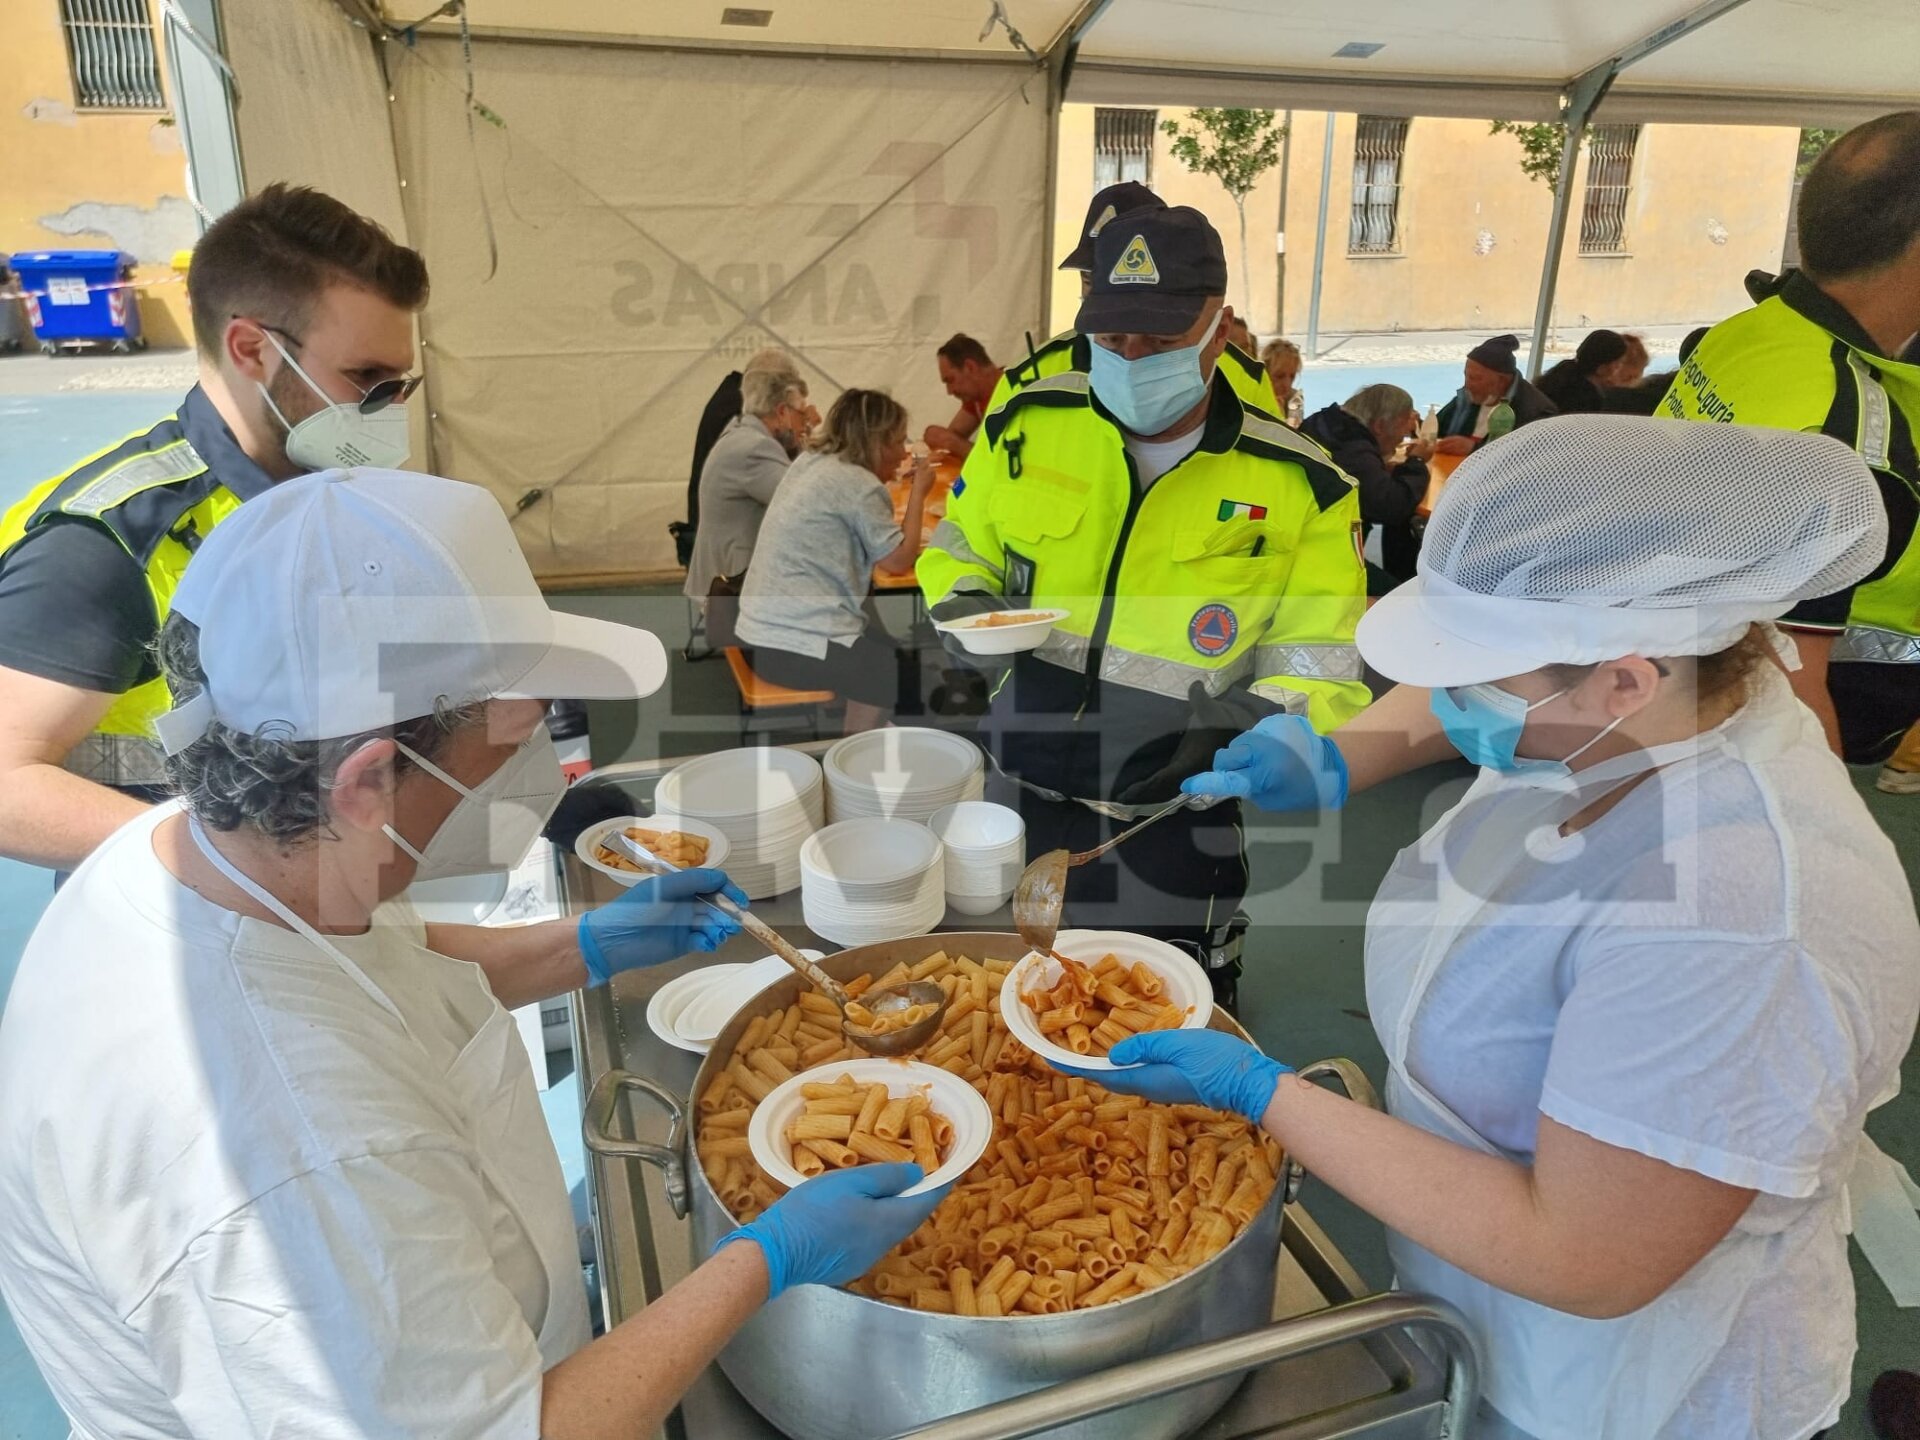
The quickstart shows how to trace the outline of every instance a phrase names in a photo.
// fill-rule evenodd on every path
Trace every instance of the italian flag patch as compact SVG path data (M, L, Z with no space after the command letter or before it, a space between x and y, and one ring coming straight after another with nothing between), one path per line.
M1267 507L1223 499L1219 504L1217 521L1224 522L1238 518L1257 520L1266 519Z

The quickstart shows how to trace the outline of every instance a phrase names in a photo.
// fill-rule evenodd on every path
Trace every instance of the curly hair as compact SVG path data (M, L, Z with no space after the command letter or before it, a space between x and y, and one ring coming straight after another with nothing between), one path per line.
M455 704L442 697L433 713L387 729L316 741L292 740L285 724L273 723L249 734L214 721L205 734L165 762L172 785L193 813L210 830L230 832L246 828L287 848L317 841L330 823L327 798L342 763L372 739L394 739L429 759L437 759L455 732L485 722L484 702ZM169 614L155 643L156 662L176 702L187 700L204 688L206 678L198 653L199 627L181 615ZM412 767L403 751L395 756L396 775Z

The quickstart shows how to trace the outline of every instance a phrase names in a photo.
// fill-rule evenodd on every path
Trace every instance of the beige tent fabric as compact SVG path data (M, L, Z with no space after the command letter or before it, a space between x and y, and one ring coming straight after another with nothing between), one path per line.
M933 348L957 329L978 336L998 358L1016 357L1041 311L1047 138L1044 78L1024 66L955 62L701 54L483 39L474 43L477 144L469 145L460 43L422 36L415 48L389 44L407 231L432 268L434 294L423 325L438 471L487 485L513 511L524 548L542 578L658 572L674 565L666 524L681 517L698 414L721 377L762 344L781 342L797 354L822 412L843 386L887 386L910 407L915 428L949 419L955 407L938 385ZM488 213L499 259L490 275Z
M374 40L367 30L352 24L332 0L223 0L222 28L229 59L241 81L235 114L246 190L252 194L279 180L323 190L374 219L402 242L408 239L388 113L387 92ZM410 405L411 469L430 469L432 464L426 405Z

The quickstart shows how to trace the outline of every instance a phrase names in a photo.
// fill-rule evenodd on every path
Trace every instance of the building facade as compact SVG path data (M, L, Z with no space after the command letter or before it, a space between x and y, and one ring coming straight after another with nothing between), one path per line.
M1380 117L1295 111L1279 165L1265 175L1246 200L1252 326L1258 333L1302 337L1308 329L1326 125L1334 125L1319 327L1322 334L1437 331L1526 332L1532 322L1553 202L1550 186L1523 173L1519 141L1476 120ZM1581 149L1554 314L1555 329L1571 336L1590 328L1704 324L1747 306L1742 280L1748 271L1780 264L1800 137L1794 128L1684 125L1601 126ZM1187 172L1156 122L1187 113L1067 105L1061 115L1054 251L1068 251L1092 190L1115 179L1143 179L1169 202L1201 208L1226 238L1234 306L1243 305L1236 206L1213 177ZM1056 330L1070 326L1078 297L1076 284L1055 284L1050 315Z
M185 288L169 263L175 252L192 246L200 230L187 192L186 159L173 115L157 23L159 6L151 0L11 0L5 8L5 42L0 47L0 253L49 249L120 249L136 256L141 316L147 340L157 347L192 343Z

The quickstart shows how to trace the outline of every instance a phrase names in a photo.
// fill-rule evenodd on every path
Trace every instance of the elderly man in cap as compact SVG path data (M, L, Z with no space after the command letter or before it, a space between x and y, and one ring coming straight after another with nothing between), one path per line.
M992 790L1026 817L1030 850L1090 848L1177 794L1180 780L1205 767L1247 717L1291 711L1329 730L1367 703L1353 638L1366 582L1353 537L1359 512L1352 482L1315 446L1242 399L1226 376L1227 272L1220 237L1196 209L1136 210L1109 222L1096 241L1092 283L1062 368L1019 389L987 417L944 518L917 567L937 620L1003 609L1057 608L1066 613L1038 649L1017 656L980 729L996 768ZM1067 901L1070 922L1144 931L1183 945L1212 969L1222 997L1232 996L1247 876L1234 807L1179 813L1076 877Z
M1435 446L1436 453L1463 455L1521 425L1559 413L1555 404L1520 374L1517 362L1518 336L1507 334L1487 339L1469 350L1465 363L1462 389L1439 411L1438 422L1442 437Z
M404 895L412 881L511 866L538 836L566 784L541 720L548 695L637 700L664 680L662 646L646 631L548 611L493 496L471 485L392 471L331 471L291 481L249 501L204 541L160 630L159 663L176 703L158 724L178 802L147 810L107 838L54 899L26 948L0 1032L0 1291L77 1435L221 1437L260 1434L549 1438L653 1433L686 1386L760 1303L794 1284L850 1280L923 1220L943 1193L895 1198L921 1177L916 1166L861 1167L794 1190L646 1312L593 1341L570 1202L515 1027L503 1006L716 946L734 926L695 897L730 885L717 869L648 878L581 919L505 930L423 925Z

